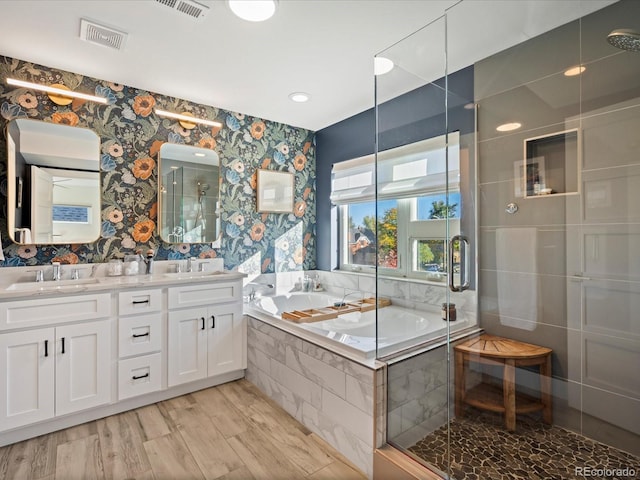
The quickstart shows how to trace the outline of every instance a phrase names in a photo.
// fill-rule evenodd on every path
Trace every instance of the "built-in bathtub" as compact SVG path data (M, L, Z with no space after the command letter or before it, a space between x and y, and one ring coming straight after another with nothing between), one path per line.
M244 311L248 318L247 368L246 377L273 400L309 429L341 452L370 478L373 477L373 452L386 441L386 365L376 358L376 311L343 315L335 319L309 323L297 323L282 318L282 312L327 307L343 300L342 295L297 292L280 295L261 297L245 305ZM421 344L421 350L441 347L446 341L447 326L456 335L463 335L462 330L473 325L464 312L458 311L458 319L448 324L441 319L441 310L419 311L392 305L379 309L379 356L386 356L410 346ZM441 378L441 361L430 366L437 374L433 378ZM348 294L347 302L360 299L358 294ZM421 402L418 408L438 408L430 403L423 407Z
M282 312L327 307L341 301L342 297L321 293L295 293L262 297L253 301L250 308L284 322L303 332L311 333L330 349L332 344L341 350L345 348L355 356L364 359L376 358L376 335L378 339L378 348L377 357L382 357L409 347L445 337L449 333L453 333L471 326L463 312L458 312L457 320L453 322L443 321L439 310L425 311L413 310L393 305L379 308L377 312L378 321L376 326L376 310L346 313L334 319L304 323L299 323L282 319ZM352 295L347 301L354 300Z

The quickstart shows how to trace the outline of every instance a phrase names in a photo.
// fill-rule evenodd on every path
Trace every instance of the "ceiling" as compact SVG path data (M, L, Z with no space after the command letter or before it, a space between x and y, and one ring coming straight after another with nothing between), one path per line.
M197 0L210 9L204 18L193 19L153 0L16 0L2 0L0 4L0 55L11 57L262 118L312 130L319 130L374 106L373 57L415 31L441 17L447 8L453 7L448 16L449 71L455 71L510 46L610 4L612 0L465 0L456 5L457 0L280 0L276 15L266 22L254 23L237 19L222 0ZM79 37L81 18L128 33L123 50L115 50L84 41ZM312 99L303 105L292 102L287 95L298 90L309 93ZM438 68L421 70L418 75L429 81L438 77ZM441 62L444 41L438 38L435 48L433 58ZM398 92L407 90L404 84Z

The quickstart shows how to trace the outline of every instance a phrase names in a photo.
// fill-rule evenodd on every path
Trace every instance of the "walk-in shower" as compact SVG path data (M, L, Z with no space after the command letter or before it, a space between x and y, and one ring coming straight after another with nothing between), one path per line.
M410 245L440 238L447 242L459 233L469 239L470 290L457 293L426 278L419 286L377 275L377 292L407 290L413 306L436 299L477 316L479 330L464 338L450 330L442 343L416 346L411 352L378 358L387 363L386 441L445 478L581 478L596 470L606 477L640 474L640 322L640 222L640 153L636 139L640 126L640 62L626 52L640 52L640 1L622 0L596 8L584 1L581 17L534 37L524 30L508 47L494 48L468 66L462 42L474 37L473 27L461 31L478 2L459 2L442 17L379 54L396 64L392 72L376 77L377 140L379 151L439 135L460 132L460 171L453 172L448 163L439 188L445 206L459 208L459 220L437 231L435 222L416 227L419 217L409 208L409 225L397 235L407 243L405 265L421 254L419 250L412 255ZM532 362L512 372L505 362L486 361L486 351L463 358L463 369L453 361L456 345L480 333L551 351L551 373ZM517 422L506 429L507 400L513 393ZM378 186L378 218L388 209L384 183ZM477 386L486 386L487 397L478 402L469 393ZM466 383L454 385L455 371L465 371ZM519 128L504 132L497 127L506 123L519 124ZM453 407L457 397L465 415L457 415ZM553 411L544 416L537 410L541 403ZM564 73L577 65L584 66L571 76ZM522 25L536 21L532 13ZM551 397L544 397L550 382Z

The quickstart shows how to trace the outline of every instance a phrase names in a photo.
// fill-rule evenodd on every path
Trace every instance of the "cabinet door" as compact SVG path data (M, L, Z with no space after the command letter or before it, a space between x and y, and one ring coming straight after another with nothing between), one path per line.
M56 415L61 415L111 402L111 370L110 366L111 344L110 321L98 321L73 325L56 327Z
M54 416L54 328L46 328L37 330L4 334L0 335L0 353L3 366L0 370L0 430L5 430L44 420Z
M207 310L200 308L173 312L169 312L168 327L168 387L204 378L207 376L207 335L206 322Z
M216 375L245 368L246 364L244 358L245 350L243 345L246 340L246 331L241 304L230 304L208 308L207 326L208 330L208 376Z

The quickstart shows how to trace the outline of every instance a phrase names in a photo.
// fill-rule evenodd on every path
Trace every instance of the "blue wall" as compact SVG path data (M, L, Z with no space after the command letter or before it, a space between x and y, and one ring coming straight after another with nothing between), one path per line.
M464 105L473 102L473 67L468 67L448 76L448 98L445 98L445 81L442 79L414 90L381 105L379 109L380 151L444 134L446 129L445 99L448 103L449 131L459 130L461 134L472 132L474 128L474 110L465 109ZM317 268L323 270L331 270L337 266L338 254L332 246L332 236L337 230L336 217L332 218L332 206L329 199L331 188L331 170L334 163L370 154L375 151L376 123L376 112L373 108L316 132L316 234Z

